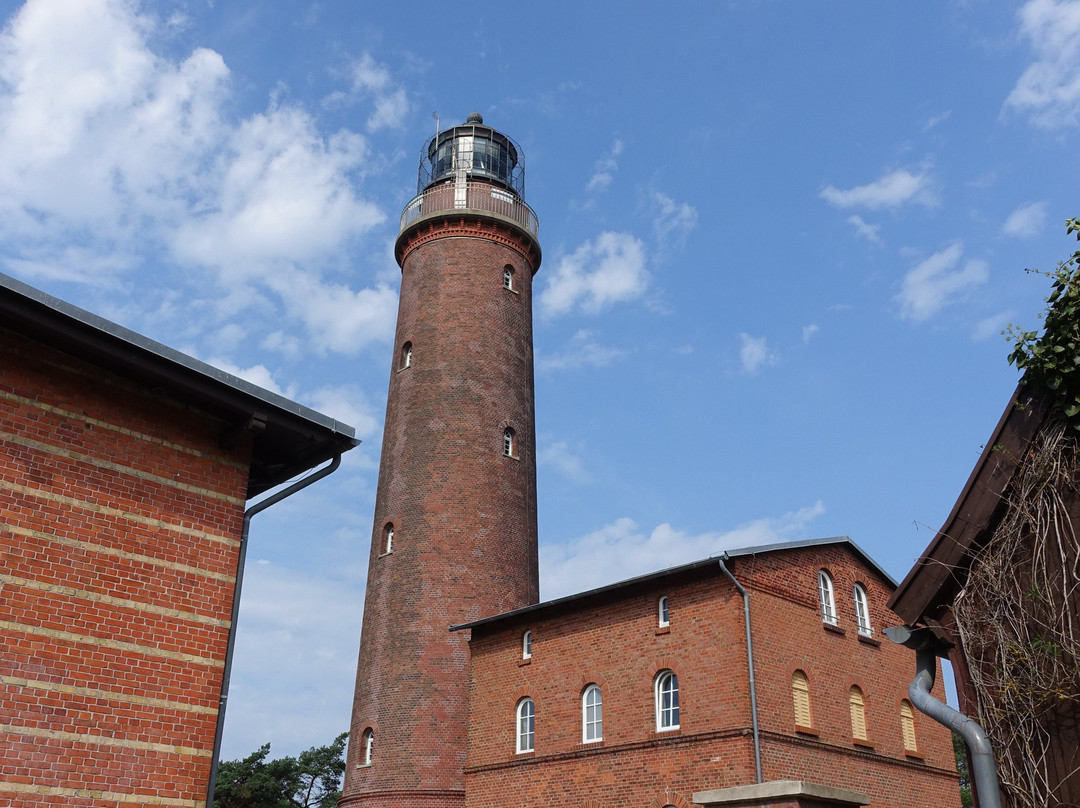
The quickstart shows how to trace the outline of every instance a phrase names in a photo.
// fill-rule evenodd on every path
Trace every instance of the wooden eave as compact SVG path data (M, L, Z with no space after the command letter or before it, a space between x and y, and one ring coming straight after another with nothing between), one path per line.
M1012 481L1036 434L1049 412L1048 400L1022 383L1016 389L946 520L915 564L898 586L887 606L909 625L936 623L945 613L964 584L972 555L988 541L1006 506L1002 496Z

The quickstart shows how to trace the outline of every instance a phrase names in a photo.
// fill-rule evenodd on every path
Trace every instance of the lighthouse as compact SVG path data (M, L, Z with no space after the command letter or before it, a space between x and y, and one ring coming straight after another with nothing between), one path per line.
M532 281L541 261L537 217L524 200L525 162L520 146L472 113L465 123L437 133L421 149L416 196L404 207L394 253L403 273L389 386L346 775L341 806L402 806L441 808L463 805L468 709L468 633L448 628L538 602L538 571L532 315Z

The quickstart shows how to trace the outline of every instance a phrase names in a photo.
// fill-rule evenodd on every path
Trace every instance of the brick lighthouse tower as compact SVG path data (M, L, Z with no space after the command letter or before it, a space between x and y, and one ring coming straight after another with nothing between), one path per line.
M449 632L448 627L536 603L538 594L532 311L532 279L541 259L535 214L523 200L524 158L516 144L472 113L465 123L434 135L421 151L417 196L404 209L395 251L403 275L390 379L347 768L341 806L406 806L440 808L462 805L468 707L468 632Z

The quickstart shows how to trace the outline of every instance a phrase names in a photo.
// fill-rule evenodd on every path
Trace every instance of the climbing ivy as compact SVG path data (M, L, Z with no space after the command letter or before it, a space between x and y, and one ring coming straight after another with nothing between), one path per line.
M1008 357L1009 363L1024 371L1023 383L1038 385L1051 393L1055 406L1074 430L1080 431L1080 249L1068 259L1060 263L1053 272L1027 271L1046 275L1051 279L1052 291L1046 299L1046 307L1041 316L1043 327L1041 336L1037 331L1028 331L1010 323L1005 332L1007 340L1013 343L1013 349ZM1080 241L1080 217L1066 220L1066 230Z

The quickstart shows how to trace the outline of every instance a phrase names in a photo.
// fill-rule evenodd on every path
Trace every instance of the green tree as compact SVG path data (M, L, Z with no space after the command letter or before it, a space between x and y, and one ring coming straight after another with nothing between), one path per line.
M341 781L345 768L344 755L348 733L342 733L329 745L309 748L296 757L285 757L267 761L270 748L269 742L242 760L221 762L216 780L214 808L335 808L341 793Z
M970 779L970 771L966 743L960 734L954 731L952 735L954 753L959 777L959 786L962 804L963 808L972 808L973 802Z

